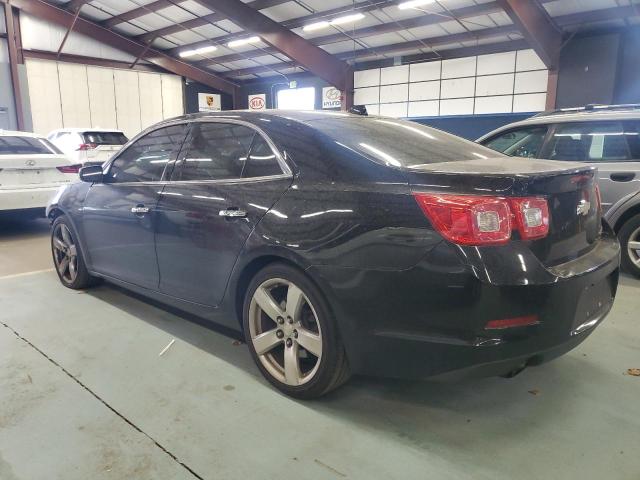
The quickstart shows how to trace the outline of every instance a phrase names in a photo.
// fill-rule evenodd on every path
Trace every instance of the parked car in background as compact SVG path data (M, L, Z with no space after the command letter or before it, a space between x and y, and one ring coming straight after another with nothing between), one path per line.
M42 136L30 133L13 131L0 131L0 211L24 210L26 213L43 214L48 201L61 186L67 185L78 179L78 171L82 165L74 162Z
M51 131L47 138L62 151L68 155L76 162L84 165L97 164L101 164L110 159L113 154L120 150L123 145L127 143L128 139L122 131L107 129L68 128Z
M63 286L80 290L99 277L242 333L261 372L271 383L289 395L305 398L320 396L345 382L351 373L413 378L441 375L510 375L558 356L582 342L609 313L617 288L620 246L612 231L602 220L592 166L510 158L467 140L415 123L383 117L350 115L338 112L272 112L228 112L196 114L161 122L141 133L105 165L83 167L81 180L53 198L47 212L52 221L51 245L55 267Z
M619 237L623 250L622 262L627 271L640 277L640 202L631 200L640 190L640 105L623 105L607 106L592 105L582 108L563 109L539 114L529 119L501 127L480 138L478 142L488 147L511 156L587 163L598 168L598 180L605 217Z

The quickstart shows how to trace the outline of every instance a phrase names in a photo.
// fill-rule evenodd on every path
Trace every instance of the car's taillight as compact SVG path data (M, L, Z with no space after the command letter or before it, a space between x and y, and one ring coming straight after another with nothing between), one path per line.
M81 164L75 164L73 165L68 165L56 167L57 170L63 173L70 174L77 174L82 166Z
M414 193L417 202L436 230L453 243L464 245L493 245L504 244L510 240L513 229L518 229L521 239L528 240L541 238L547 235L549 226L549 213L546 199L537 197L508 197Z
M92 150L96 148L97 148L97 144L93 143L83 143L82 145L81 143L77 149L77 151L83 151Z
M596 184L595 187L596 198L598 210L599 213L600 211L601 213L602 209L601 192L598 184Z
M535 325L539 323L539 319L537 315L530 315L526 316L518 317L488 321L484 329L492 330L496 330L517 327L521 327L526 326Z

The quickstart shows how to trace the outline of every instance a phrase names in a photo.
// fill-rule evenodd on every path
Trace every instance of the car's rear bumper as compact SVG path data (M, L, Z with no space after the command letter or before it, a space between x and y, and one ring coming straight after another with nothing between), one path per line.
M42 208L46 207L50 198L53 197L60 187L66 184L56 184L43 187L36 186L32 187L24 187L13 189L0 189L0 211L19 210L23 209Z
M426 261L411 269L399 272L378 272L318 267L310 268L328 285L352 370L359 374L408 378L422 378L438 376L499 375L530 365L536 365L560 355L580 344L607 315L613 303L618 282L619 248L615 237L606 234L597 249L568 265L546 270L554 275L555 280L549 283L511 286L491 284L480 280L469 270L446 268ZM496 330L486 330L487 321L535 315L539 321L534 325Z

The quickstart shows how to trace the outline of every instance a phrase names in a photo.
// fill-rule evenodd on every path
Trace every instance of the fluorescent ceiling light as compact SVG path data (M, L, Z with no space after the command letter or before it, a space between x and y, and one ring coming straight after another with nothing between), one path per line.
M310 24L303 27L303 31L313 31L321 29L333 25L340 25L357 21L365 18L365 15L361 13L356 13L336 18L330 21L321 21Z
M434 0L408 0L410 1L403 2L398 5L399 10L400 9L409 9L413 8L418 7L432 3L434 3Z
M200 55L215 51L217 50L217 47L213 45L209 45L209 46L202 47L197 49L190 50L186 50L179 53L180 58L190 57L196 55Z
M303 27L303 31L313 31L328 27L331 24L327 21L322 21L310 24Z
M230 48L232 48L248 44L256 43L260 42L260 37L256 36L252 37L251 37L243 39L235 40L228 43L227 46Z

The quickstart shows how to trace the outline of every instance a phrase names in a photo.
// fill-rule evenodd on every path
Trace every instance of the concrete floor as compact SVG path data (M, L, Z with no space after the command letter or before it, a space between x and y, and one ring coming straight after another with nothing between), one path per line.
M47 222L0 222L0 479L250 479L418 479L640 479L639 377L624 374L630 368L640 368L640 281L623 277L615 307L608 319L582 346L552 363L529 369L512 380L493 378L454 384L357 379L321 401L303 403L288 399L270 388L253 365L246 347L218 333L157 308L107 285L81 293L63 289L50 265ZM176 343L160 357L159 353L174 338Z

